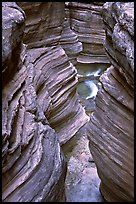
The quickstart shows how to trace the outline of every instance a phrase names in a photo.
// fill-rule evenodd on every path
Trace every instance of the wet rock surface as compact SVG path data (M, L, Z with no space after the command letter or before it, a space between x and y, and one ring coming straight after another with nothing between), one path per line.
M83 107L85 108L86 114L90 116L95 109L96 104L95 103L95 99L100 86L101 86L100 81L99 79L102 74L110 65L111 64L99 63L87 64L77 63L76 67L77 69L78 82L78 86L77 87L79 100Z

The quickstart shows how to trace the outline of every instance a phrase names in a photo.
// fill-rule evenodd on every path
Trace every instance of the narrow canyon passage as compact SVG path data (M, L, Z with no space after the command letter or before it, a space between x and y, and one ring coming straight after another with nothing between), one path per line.
M89 149L88 146L88 141L85 131L86 133L86 126L83 126L78 132L71 140L68 145L64 145L67 147L63 147L64 153L66 153L67 163L67 169L68 167L67 174L65 183L66 189L66 202L105 202L99 190L100 180L98 176L96 166L93 159Z
M66 193L66 202L105 202L105 201L99 189L100 183L100 179L98 175L96 166L88 145L89 145L89 141L87 137L87 129L88 123L81 128L70 141L69 141L64 145L62 147L64 153L67 161L67 174L65 183ZM97 94L99 87L99 78L106 68L110 66L109 64L102 64L98 63L92 64L83 64L79 63L76 65L78 76L78 85L77 89L80 102L86 111L87 115L91 115L95 108L95 98Z
M93 2L87 3L77 2L2 2L2 126L2 202L126 202L134 202L134 197L134 74L134 2Z

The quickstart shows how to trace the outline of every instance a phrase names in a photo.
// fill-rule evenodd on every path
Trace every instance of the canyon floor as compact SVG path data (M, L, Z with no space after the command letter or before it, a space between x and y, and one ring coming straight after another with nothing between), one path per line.
M63 150L67 160L67 165L68 167L66 179L66 202L105 202L99 190L100 180L98 176L96 166L89 150L88 143L89 142L87 138L86 131L86 124L85 126L81 128L78 132L63 148Z

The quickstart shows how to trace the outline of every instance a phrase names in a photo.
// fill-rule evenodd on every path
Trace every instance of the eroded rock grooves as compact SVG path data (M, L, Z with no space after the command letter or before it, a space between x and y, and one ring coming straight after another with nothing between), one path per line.
M65 200L64 184L66 173L66 163L60 147L60 143L64 143L75 134L76 131L89 120L84 110L77 100L76 85L77 83L76 70L70 62L62 47L59 45L62 29L62 24L64 20L64 2L43 2L38 2L33 4L25 2L19 3L20 8L14 2L3 3L2 11L3 17L3 78L2 101L2 158L3 166L2 164L3 175L2 179L3 191L2 195L3 202L45 202L49 201L60 202ZM76 109L70 108L75 106ZM13 55L17 53L16 57ZM56 19L56 13L58 14Z
M82 53L81 51L77 59L79 61L77 62L86 63L109 63L109 60L106 55L103 45L105 38L105 32L103 27L103 23L101 15L101 13L104 2L93 2L87 3L71 2L67 2L65 3L66 9L66 15L70 23L70 26L72 30L76 33L80 42L82 42L83 48Z
M105 26L106 36L105 48L110 60L112 64L101 77L100 80L102 85L96 98L96 108L91 117L88 130L88 137L90 141L90 151L91 151L95 161L101 181L100 189L105 199L109 202L134 202L134 85L134 29L134 3L124 3L118 2L114 3L110 3L105 3L102 14Z
M84 110L78 101L76 90L77 81L77 73L75 68L69 60L68 56L66 54L68 52L68 46L70 43L67 39L67 46L66 53L63 49L64 44L63 42L65 30L62 31L65 24L65 16L64 3L58 2L57 1L54 5L52 1L47 3L43 2L39 2L33 5L35 9L35 13L33 13L33 19L35 19L35 23L30 19L32 18L31 11L31 3L27 3L21 2L19 4L26 14L26 23L24 40L30 48L31 55L34 59L34 65L37 72L35 75L38 80L42 85L43 89L43 81L45 83L51 100L49 107L45 114L52 128L54 128L58 135L61 145L67 141L76 133L79 128L85 124L88 120ZM77 48L82 45L77 39L76 34L72 41L73 43L76 38L76 46ZM45 47L47 48L38 49L34 50L35 47ZM31 41L27 43L27 33ZM37 33L37 26L39 26L39 20L40 22L40 28ZM48 12L44 14L44 12L48 7ZM41 40L39 40L39 36L41 36ZM41 13L41 7L43 10ZM57 18L55 17L57 13ZM71 34L73 32L70 30ZM77 51L76 55L79 53ZM41 18L41 20L38 19ZM62 46L59 45L62 44Z
M90 151L96 164L99 176L101 180L100 189L107 202L134 202L134 196L134 81L134 2L117 2L94 2L90 4L75 2L4 2L2 4L2 202L66 202L65 193L65 182L67 170L67 165L61 146L75 140L76 136L81 139L83 146L83 139L88 137ZM82 63L110 63L112 64L104 73L100 78L101 85L96 98L96 106L90 117L86 115L84 108L81 105L78 98L77 89L78 78L75 66L77 62ZM83 172L91 172L91 169L85 168L86 162L84 159L84 165ZM72 156L70 162L75 161L78 163L73 167L80 167L78 162ZM79 158L85 157L82 153ZM98 194L99 199L103 202L101 198Z

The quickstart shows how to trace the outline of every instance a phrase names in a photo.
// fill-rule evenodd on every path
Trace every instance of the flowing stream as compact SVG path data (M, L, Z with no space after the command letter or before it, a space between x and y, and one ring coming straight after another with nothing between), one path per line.
M89 144L89 140L88 140L86 132L87 128L87 124L81 128L70 141L67 142L62 148L64 153L67 160L67 173L65 185L66 193L66 202L106 202L99 191L100 179L97 173L97 169L92 156L90 152L88 144ZM88 116L94 111L95 107L95 100L99 87L99 76L103 73L105 69L109 67L109 64L77 64L76 66L78 75L78 79L79 83L77 88L80 102L84 107Z
M95 106L95 100L99 87L99 78L106 69L107 68L109 67L109 64L85 64L83 65L79 63L76 66L78 74L79 81L77 89L78 90L79 98L79 99L84 107L88 115L92 113L93 110L94 112Z

